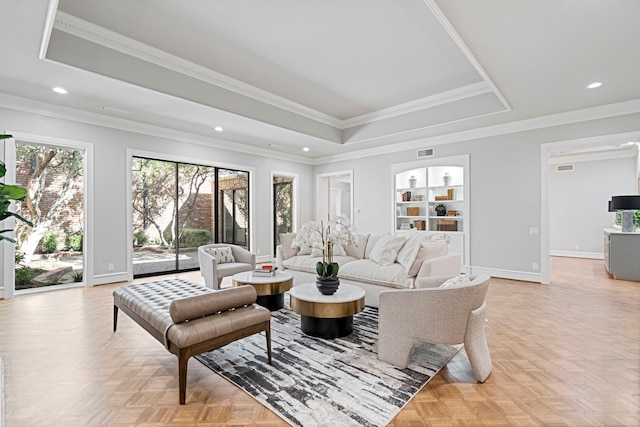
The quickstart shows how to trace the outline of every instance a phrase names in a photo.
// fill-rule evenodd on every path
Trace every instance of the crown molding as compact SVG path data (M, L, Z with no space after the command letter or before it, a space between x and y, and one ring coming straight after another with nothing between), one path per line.
M501 92L468 47L466 45L444 14L437 5L434 0L424 0L424 2L449 35L454 42L479 74L502 104L506 111L510 111L511 107Z
M58 11L52 25L55 29L124 54L182 74L284 110L336 128L341 130L430 108L491 92L497 97L507 111L510 107L459 37L449 24L445 25L449 34L480 75L484 81L473 84L348 119L342 120L318 111L199 65L135 40L62 11ZM44 59L51 30L45 27L45 37L42 42L40 56ZM436 16L440 22L445 18L434 4Z
M229 151L260 156L270 158L287 160L299 163L311 165L313 161L304 157L257 147L239 142L224 140L163 127L138 122L124 118L105 116L100 114L14 96L0 93L0 108L7 108L28 113L40 115L92 125L147 135L178 142L186 142Z
M342 121L331 116L312 109L256 87L181 58L76 17L58 10L54 24L54 28L74 36L133 57L205 82L256 100L334 127L341 127Z
M343 129L361 125L410 113L469 98L487 93L493 92L492 88L484 81L474 84L458 88L431 96L422 98L367 114L344 120L341 125Z
M629 114L640 113L640 99L633 100L562 113L511 122L483 127L424 138L418 138L406 142L380 147L359 150L348 153L315 158L312 164L319 165L338 161L353 160L373 156L394 153L400 151L424 148L424 146L433 146L479 139L564 125L619 116Z

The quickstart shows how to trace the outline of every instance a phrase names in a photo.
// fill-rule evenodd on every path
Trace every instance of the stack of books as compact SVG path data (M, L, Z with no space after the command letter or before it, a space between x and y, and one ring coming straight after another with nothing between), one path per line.
M268 277L275 276L276 274L277 267L270 265L264 265L259 268L254 270L253 269L252 276Z

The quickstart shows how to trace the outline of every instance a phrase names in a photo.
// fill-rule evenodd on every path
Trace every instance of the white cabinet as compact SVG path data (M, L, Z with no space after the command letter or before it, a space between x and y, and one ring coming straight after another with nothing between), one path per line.
M616 279L640 281L640 263L638 262L640 251L640 233L628 232L623 232L613 229L604 229L604 258L607 271Z

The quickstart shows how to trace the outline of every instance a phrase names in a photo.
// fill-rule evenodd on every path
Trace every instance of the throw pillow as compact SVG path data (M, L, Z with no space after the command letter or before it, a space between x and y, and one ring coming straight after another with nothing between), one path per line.
M394 236L390 234L385 234L379 238L372 250L369 259L381 265L392 265L395 261L399 251L405 243L405 238L402 236Z
M343 244L335 244L333 248L333 255L336 256L345 256L347 255L345 249L342 245Z
M280 241L282 246L283 254L283 259L288 259L298 254L298 247L293 246L293 242L296 236L296 233L280 233Z
M439 288L443 289L444 288L456 288L463 287L471 283L471 281L470 277L466 275L461 275L463 276L457 276L449 279L442 283Z
M344 248L346 253L346 255L360 259L363 259L365 256L365 250L367 245L367 241L369 238L369 234L365 235L357 235L355 240L355 244L346 245Z
M303 243L301 243L298 251L297 255L311 255L312 251L312 249L310 245Z
M447 242L444 240L423 240L420 244L416 256L407 273L408 277L413 277L417 275L422 265L425 260L445 255L447 254L448 246Z
M206 249L209 254L215 258L217 263L220 264L227 263L231 263L235 262L235 260L232 252L231 247L215 247Z
M314 248L312 248L310 254L311 257L322 257L323 254L322 249Z
M407 239L405 243L398 253L396 260L399 263L404 266L408 273L413 264L420 249L422 240L426 238L426 234L418 232L414 232L406 235L405 236Z

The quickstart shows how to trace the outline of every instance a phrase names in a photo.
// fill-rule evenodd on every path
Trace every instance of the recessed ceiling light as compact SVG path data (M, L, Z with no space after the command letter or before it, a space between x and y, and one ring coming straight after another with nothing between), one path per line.
M309 147L303 147L302 151L303 150L305 152L306 152L310 151Z
M218 132L222 132L224 130L221 126L217 126L213 129Z
M68 92L67 90L61 87L54 87L52 90L57 93L62 94L67 94Z
M588 89L592 89L597 88L603 85L603 83L601 82L593 82L587 86Z

